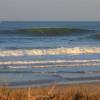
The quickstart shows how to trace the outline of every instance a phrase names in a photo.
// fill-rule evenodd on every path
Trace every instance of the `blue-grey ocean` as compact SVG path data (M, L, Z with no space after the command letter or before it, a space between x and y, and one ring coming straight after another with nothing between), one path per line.
M38 86L54 84L69 84L76 83L95 82L100 82L100 22L78 22L58 21L28 21L24 22L20 21L1 21L0 24L0 85L19 86ZM76 33L72 35L58 36L34 36L27 33L27 35L22 33L23 34L18 34L15 32L13 33L12 31L16 30L25 29L30 29L33 28L62 28L81 29L90 30L92 31L88 33L82 32L84 33L79 32L77 36ZM92 37L96 35L94 34L99 34L99 37ZM10 33L11 30L11 34Z

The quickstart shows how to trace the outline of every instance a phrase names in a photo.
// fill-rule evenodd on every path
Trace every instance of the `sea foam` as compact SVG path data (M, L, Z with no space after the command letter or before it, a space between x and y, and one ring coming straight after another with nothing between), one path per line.
M89 54L100 53L100 47L74 47L72 48L62 48L48 49L39 49L25 50L20 50L22 49L16 50L0 50L0 55L1 57L10 56L35 56L50 55L64 55L71 54L75 55L84 54Z

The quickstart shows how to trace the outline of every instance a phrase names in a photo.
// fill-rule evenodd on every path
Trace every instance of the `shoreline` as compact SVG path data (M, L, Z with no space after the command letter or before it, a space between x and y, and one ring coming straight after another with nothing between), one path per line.
M54 85L55 86L60 87L65 86L78 85L87 85L90 84L90 85L94 84L92 85L96 84L100 84L100 80L91 80L87 81L83 81L85 82L81 81L79 81L73 82L75 81L69 82L65 83L67 82L63 83L65 82L58 82L60 83L55 82L51 82L50 85L48 80L48 83L44 83L43 85L40 80L40 83L42 84L37 83L38 84L24 84L20 85L19 83L19 85L13 84L13 85L9 83L0 84L0 88L3 87L13 88L11 89L15 88L13 89L20 88L18 89L22 88L23 89L32 87L30 88L39 88L37 87L42 88L44 88L49 87Z

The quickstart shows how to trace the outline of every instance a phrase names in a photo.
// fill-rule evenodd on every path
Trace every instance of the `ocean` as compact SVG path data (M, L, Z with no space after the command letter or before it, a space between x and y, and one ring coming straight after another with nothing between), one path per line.
M100 22L90 22L84 21L86 22L60 21L8 21L1 21L0 24L0 85L15 86L40 86L54 84L68 84L79 83L96 82L100 81ZM64 30L65 28L73 30L73 32L67 32L67 34ZM34 33L27 31L29 29L36 29ZM58 31L60 30L57 30L61 28L61 32L59 32ZM41 33L39 29L44 29L46 30L41 30ZM56 29L56 31L52 30L52 29ZM60 34L58 36L57 32ZM62 32L65 32L64 35ZM56 32L56 36L55 33L53 32ZM39 30L39 32L36 31Z

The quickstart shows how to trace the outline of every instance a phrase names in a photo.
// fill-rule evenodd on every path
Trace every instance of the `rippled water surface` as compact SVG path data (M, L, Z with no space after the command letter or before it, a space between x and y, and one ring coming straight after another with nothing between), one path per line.
M33 85L37 85L58 84L65 84L81 82L87 82L100 81L100 40L98 39L86 38L87 34L83 33L80 34L82 35L61 36L36 36L21 34L6 34L8 33L3 34L2 31L7 30L14 30L30 28L34 28L47 27L45 28L54 27L52 28L56 27L79 28L83 29L96 30L98 34L100 30L100 22L0 22L0 83L1 85L22 86ZM93 34L94 33L89 33L89 35Z

